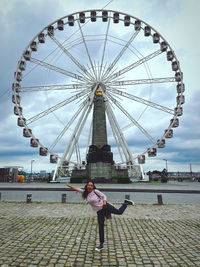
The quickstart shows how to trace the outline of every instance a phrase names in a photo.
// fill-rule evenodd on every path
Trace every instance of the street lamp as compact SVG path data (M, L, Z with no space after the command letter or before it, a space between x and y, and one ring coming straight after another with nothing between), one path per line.
M31 179L33 179L32 171L32 167L33 163L35 160L31 160Z
M168 173L168 165L167 161L168 163L167 159L163 159L166 163L166 169Z

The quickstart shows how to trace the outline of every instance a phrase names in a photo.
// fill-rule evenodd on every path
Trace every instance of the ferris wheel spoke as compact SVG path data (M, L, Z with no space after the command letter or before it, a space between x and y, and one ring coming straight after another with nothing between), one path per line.
M84 66L77 61L79 60L76 60L73 56L59 41L52 35L50 35L51 38L62 50L75 64L77 66L91 79L93 79L93 78Z
M34 122L35 121L51 113L68 104L74 101L83 96L83 94L85 93L81 92L77 94L57 104L45 110L40 113L39 113L31 118L27 119L27 125ZM85 95L87 94L86 92Z
M116 89L114 89L113 91L112 89L112 94L114 94L119 95L124 97L135 101L146 105L162 111L165 112L170 113L168 114L174 115L174 110L164 106L158 104L150 101L133 95L126 92L121 91Z
M78 20L78 24L79 28L82 38L84 44L88 57L88 58L90 62L91 68L92 66L93 73L96 79L97 79L94 67L92 61L89 51L87 45L85 38L83 34L82 27L81 29L80 23Z
M80 114L84 107L87 102L87 100L85 100L81 105L74 115L72 117L70 120L63 129L55 140L50 146L49 150L52 150L57 144L61 139L66 132L71 126L74 121Z
M39 60L31 57L30 60L31 62L46 68L54 71L65 75L73 78L77 80L85 81L85 79L83 77L76 74L63 69L55 66L51 64Z
M110 17L107 25L106 33L104 41L103 53L102 54L100 66L100 69L99 74L100 72L99 76L101 77L102 70L104 59L106 47L107 43L108 35L110 25L110 21L111 19Z
M118 101L107 92L107 94L110 100L125 114L128 119L129 117L129 119L143 134L153 143L155 143L155 141L151 135L135 120L121 105Z
M154 78L146 79L130 80L123 80L115 81L108 83L108 85L119 86L127 86L131 85L146 84L163 83L173 82L177 82L176 81L175 77L167 77L165 78Z
M107 76L113 68L117 63L122 56L130 45L137 35L138 35L139 31L138 31L134 32L134 33L128 41L124 46L120 52L116 57L109 67L108 68L103 78L106 79Z
M114 130L117 136L122 149L125 156L127 162L130 161L134 162L133 161L133 158L126 141L122 132L120 128L116 118L113 112L109 102L106 96L107 101L105 102L106 106L106 113L112 126L115 130Z
M106 81L110 81L116 78L133 69L134 68L135 68L144 63L145 63L151 59L157 56L163 52L160 49L156 51L141 59L126 67L111 75L106 78Z
M65 85L56 85L40 86L39 85L37 86L21 87L19 90L19 92L27 92L42 91L46 91L63 90L73 90L82 89L86 89L86 87L83 83L83 85L79 84L67 84Z

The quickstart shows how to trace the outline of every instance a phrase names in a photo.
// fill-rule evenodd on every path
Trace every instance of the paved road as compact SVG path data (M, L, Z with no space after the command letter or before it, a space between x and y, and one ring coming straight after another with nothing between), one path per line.
M87 204L35 203L30 204L20 203L12 203L0 202L0 266L4 267L9 266L27 266L31 267L38 266L85 266L83 267L111 266L200 266L200 205L136 205L132 207L128 207L127 211L121 216L113 216L112 220L108 220L105 227L106 237L105 249L98 253L94 249L98 241L98 236L96 215Z

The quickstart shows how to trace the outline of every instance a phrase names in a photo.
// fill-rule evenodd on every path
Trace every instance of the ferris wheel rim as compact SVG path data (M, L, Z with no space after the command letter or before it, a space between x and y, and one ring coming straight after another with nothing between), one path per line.
M179 62L176 56L176 55L167 41L161 34L150 25L148 24L144 21L134 16L119 11L111 10L94 9L90 9L88 10L78 11L62 17L49 24L40 31L29 43L22 54L17 66L16 73L18 72L20 65L20 63L24 57L24 53L29 49L32 42L36 40L37 37L38 39L39 34L43 33L50 26L51 26L59 21L67 18L70 16L77 15L83 12L83 13L95 11L98 12L107 11L109 14L109 12L113 14L117 12L121 15L127 16L125 15L127 15L134 19L138 20L145 25L150 27L155 33L158 33L162 40L165 41L171 52L172 50L175 59L178 64L178 69L181 74L181 70ZM172 128L173 122L177 119L178 115L174 113L173 120L169 125L166 132L161 136L160 140L164 138L166 138L166 136ZM19 111L20 104L17 103L16 93L17 93L15 89L14 91L15 101L16 101L15 105L17 108L19 114L19 118L24 119L23 114ZM141 155L142 155L146 154L149 150L148 148L147 150L134 158L135 159L136 159ZM182 107L182 105L180 101L178 104L177 102L176 108L181 107ZM38 145L41 147L46 148L43 144L38 141ZM181 80L179 82L180 85L183 86L183 79L181 76ZM29 132L32 138L37 139L36 136ZM14 83L15 85L17 82L17 77L15 74ZM24 128L25 127L28 132L29 130L28 125L24 124ZM54 153L48 150L49 155L55 155ZM157 146L157 142L150 148L154 148ZM183 91L180 92L182 93L178 94L178 95L183 96ZM133 24L135 23L131 22L129 23L135 25ZM77 18L76 20L80 20L80 17L79 19ZM68 25L68 22L64 23ZM109 18L114 18L110 16ZM102 17L102 14L101 16L98 17ZM91 18L91 15L90 17L87 18ZM123 19L119 19L122 20L123 22Z

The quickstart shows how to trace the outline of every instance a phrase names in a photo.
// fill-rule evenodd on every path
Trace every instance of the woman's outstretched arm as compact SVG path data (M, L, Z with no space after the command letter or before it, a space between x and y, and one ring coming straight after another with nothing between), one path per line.
M70 185L67 181L66 184L66 185L74 190L79 191L81 189L75 186Z

